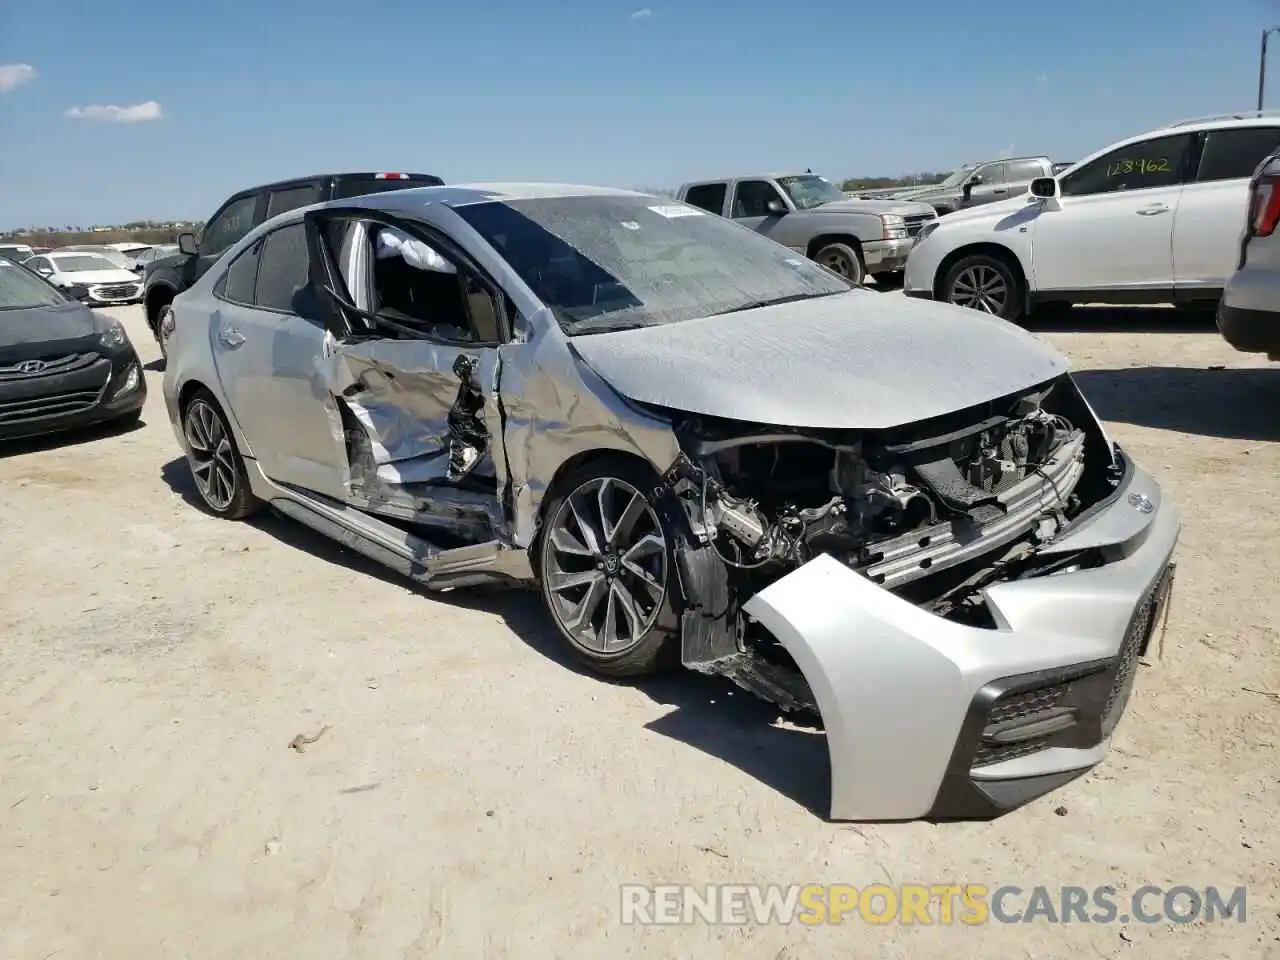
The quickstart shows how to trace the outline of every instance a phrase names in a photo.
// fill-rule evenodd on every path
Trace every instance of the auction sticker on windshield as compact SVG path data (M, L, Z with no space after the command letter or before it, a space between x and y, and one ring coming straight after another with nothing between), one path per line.
M647 207L649 210L662 216L671 219L692 216L700 216L705 215L705 211L690 206L678 205L659 205Z

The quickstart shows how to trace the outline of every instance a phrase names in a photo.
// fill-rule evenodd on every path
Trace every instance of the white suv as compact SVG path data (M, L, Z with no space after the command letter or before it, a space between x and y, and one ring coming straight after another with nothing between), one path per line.
M1280 152L1260 164L1250 186L1249 213L1240 246L1239 268L1227 284L1217 317L1217 325L1224 338L1239 351L1254 353L1266 353L1271 360L1280 362Z
M1038 305L1094 302L1132 304L1216 301L1237 264L1241 224L1246 215L1250 178L1260 162L1280 146L1280 114L1255 113L1182 122L1111 145L1055 176L1034 180L1029 195L952 214L927 227L909 256L904 282L907 296L938 299L983 310L1014 321Z

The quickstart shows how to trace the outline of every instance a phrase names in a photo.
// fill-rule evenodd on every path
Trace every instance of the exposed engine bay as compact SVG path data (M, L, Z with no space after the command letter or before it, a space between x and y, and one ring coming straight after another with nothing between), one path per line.
M935 614L979 626L991 626L980 595L983 587L997 580L1052 572L1035 558L1036 547L1052 541L1071 520L1113 487L1112 464L1101 435L1088 436L1093 419L1068 380L1023 394L908 428L849 436L777 429L743 430L743 425L689 418L678 427L685 455L668 476L669 489L683 507L697 541L680 567L687 578L706 579L709 567L722 567L723 611L704 606L683 627L694 635L686 650L698 648L699 616L717 621L718 642L702 637L703 653L686 655L686 666L725 674L787 707L789 696L773 696L737 675L749 659L758 675L762 649L752 644L749 623L734 623L734 598L745 598L821 554L828 554L865 576ZM1102 471L1085 469L1089 459L1106 464ZM685 592L706 592L706 584L692 583ZM729 635L736 634L736 652L726 651Z

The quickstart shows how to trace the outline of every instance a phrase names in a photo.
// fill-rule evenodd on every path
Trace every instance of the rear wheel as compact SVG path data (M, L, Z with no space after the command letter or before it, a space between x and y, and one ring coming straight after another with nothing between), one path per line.
M860 252L849 244L837 242L825 245L812 256L815 261L837 273L856 284L862 284L865 274L865 270Z
M953 304L989 313L1010 321L1016 321L1023 312L1021 281L1009 264L1000 258L986 254L974 254L957 261L947 273L942 286L942 299Z
M675 608L679 592L671 549L673 538L661 511L655 508L652 491L656 478L642 466L621 459L592 462L568 476L547 507L539 552L540 586L544 604L575 657L598 673L619 678L654 673L677 662L679 619Z
M211 394L201 389L186 405L182 420L188 463L200 497L209 511L225 519L238 520L249 516L261 509L264 504L251 492L243 459L236 447L234 437L224 415Z

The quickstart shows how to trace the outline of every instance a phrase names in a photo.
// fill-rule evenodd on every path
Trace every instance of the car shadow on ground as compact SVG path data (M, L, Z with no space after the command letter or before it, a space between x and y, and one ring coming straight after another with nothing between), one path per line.
M64 447L92 443L123 436L141 429L147 425L145 420L134 420L127 423L117 421L27 438L8 440L0 440L0 459L27 454L58 449Z
M1067 309L1042 309L1034 313L1023 322L1024 327L1033 333L1184 333L1207 332L1217 335L1215 316L1213 309L1177 309L1165 307L1101 306L1077 306Z
M1144 367L1113 369L1089 369L1074 372L1074 378L1102 420L1198 435L1252 441L1280 441L1280 366L1268 368L1209 369L1190 367Z
M469 589L440 593L414 582L303 525L269 510L247 521L284 544L367 577L372 577L427 598L459 608L497 615L524 643L557 665L606 684L632 687L673 710L646 725L647 729L687 745L731 765L825 819L829 809L830 775L825 736L820 730L798 724L778 725L779 710L724 680L681 670L666 675L630 681L611 681L589 672L573 657L545 611L536 591L524 589ZM196 510L204 508L184 457L167 462L160 470L163 481Z
M161 357L150 361L143 365L143 370L151 372L164 372L166 365L165 358Z

